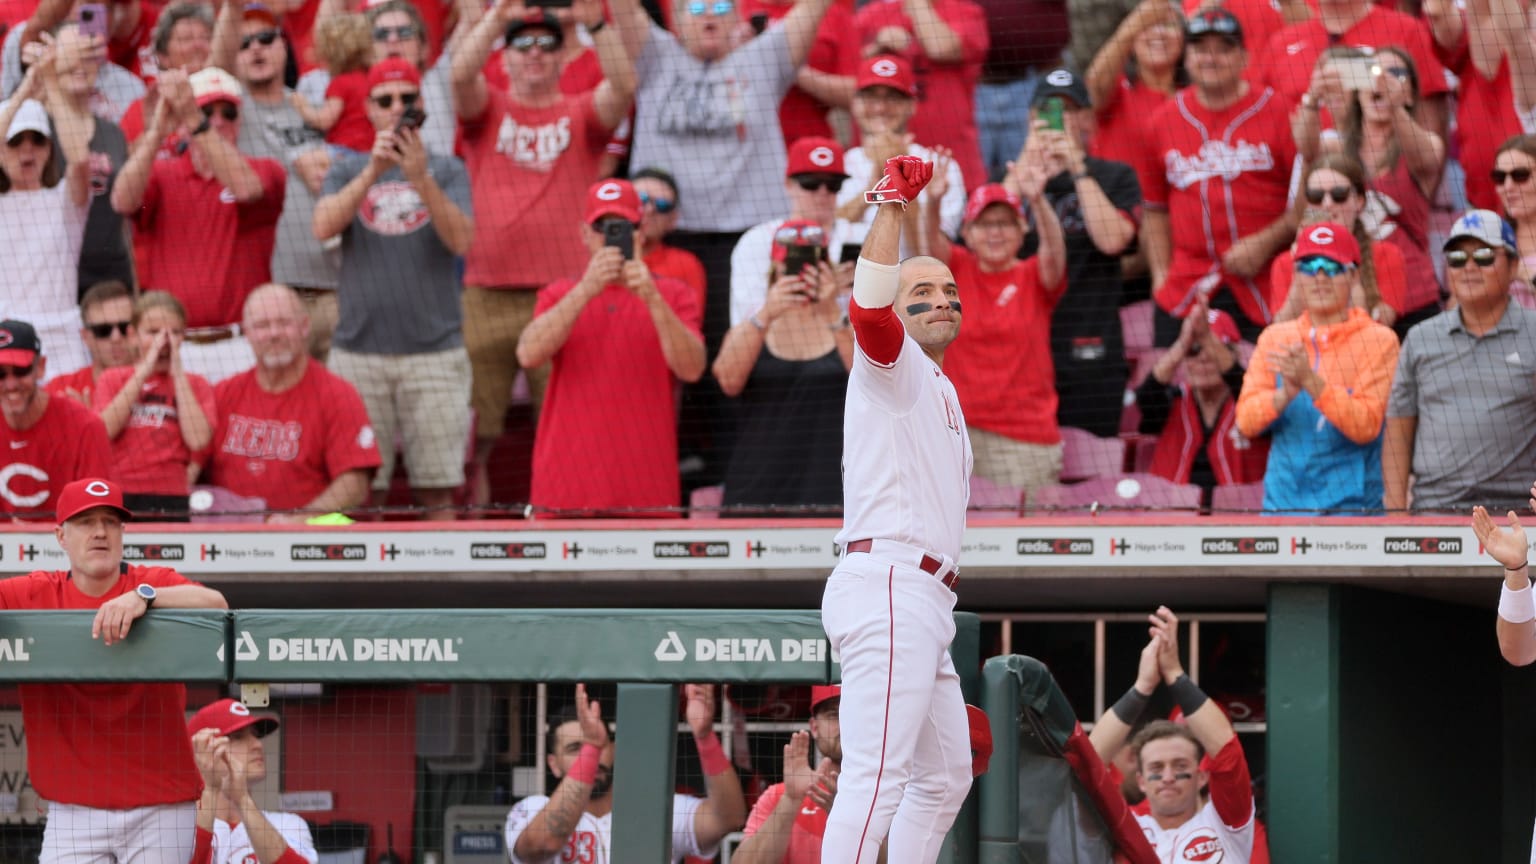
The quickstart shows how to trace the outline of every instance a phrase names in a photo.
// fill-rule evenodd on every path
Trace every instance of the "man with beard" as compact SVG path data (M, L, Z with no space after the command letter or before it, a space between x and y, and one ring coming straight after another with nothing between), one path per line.
M821 843L827 816L836 793L836 779L842 758L839 719L841 686L812 686L810 731L798 731L784 748L784 781L769 787L759 798L750 815L745 830L746 838L731 857L736 864L816 864L821 861ZM809 744L813 740L821 757L814 767L809 760Z
M548 766L559 782L550 796L532 795L518 802L509 813L505 829L505 842L512 864L541 864L545 862L608 862L611 858L613 744L597 700L588 700L584 684L577 684L575 709L550 720ZM709 685L686 685L686 719L693 732L709 797L674 796L671 846L674 864L688 854L712 859L723 837L744 824L746 808L739 780L713 729L715 714L714 688Z

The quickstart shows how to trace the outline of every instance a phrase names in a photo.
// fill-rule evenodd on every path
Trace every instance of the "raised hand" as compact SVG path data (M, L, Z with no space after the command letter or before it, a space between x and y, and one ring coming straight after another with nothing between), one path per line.
M785 788L784 797L798 806L816 783L818 778L816 769L811 766L809 759L811 738L809 732L803 730L795 733L783 749L783 772Z
M1528 560L1529 546L1526 533L1515 511L1511 510L1507 512L1508 530L1499 528L1486 509L1477 505L1473 510L1472 527L1479 541L1492 557L1509 570L1517 570L1525 566ZM1533 496L1536 496L1536 487L1533 487Z
M830 811L837 792L838 767L828 758L823 758L816 768L816 781L810 789L809 794L813 802L823 810Z
M696 738L706 738L713 730L716 704L715 699L715 689L713 685L686 684L685 689L686 700L685 717Z
M1161 606L1149 616L1149 635L1159 643L1158 660L1159 671L1165 684L1171 684L1185 672L1180 658L1178 640L1178 618L1167 606Z
M584 685L580 682L576 686L576 710L584 741L601 749L607 746L609 739L608 727L602 718L600 703L594 699L588 699Z
M933 164L914 156L900 155L887 160L882 178L875 188L866 194L866 203L880 203L899 202L904 206L914 200L932 178Z

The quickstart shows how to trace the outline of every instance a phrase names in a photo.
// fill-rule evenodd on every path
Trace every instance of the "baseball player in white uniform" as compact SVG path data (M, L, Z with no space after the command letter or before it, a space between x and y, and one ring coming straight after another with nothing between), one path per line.
M856 267L850 317L857 343L845 407L844 496L845 524L837 536L844 557L827 582L822 605L824 628L841 661L843 763L823 842L823 861L850 864L873 863L888 833L889 864L933 863L971 785L971 753L966 709L948 647L954 636L955 581L968 501L972 454L956 391L941 369L944 350L958 336L962 310L950 268L929 257L913 257L897 266L902 211L930 179L933 165L911 155L889 159L883 178L865 199L880 206Z
M279 727L275 718L254 716L244 704L226 697L200 709L188 723L195 760L204 779L204 791L198 803L195 846L190 864L316 864L318 857L306 820L294 814L261 810L248 788L266 777L265 755L261 739Z
M512 864L608 864L611 860L613 744L596 700L588 700L583 684L577 684L575 718L552 721L548 762L551 772L561 780L551 796L528 796L515 804L505 822L505 842ZM672 861L676 864L685 856L713 857L725 836L745 824L746 806L739 780L714 731L715 702L713 685L687 685L685 689L687 697L686 719L693 732L709 797L674 795L672 823Z

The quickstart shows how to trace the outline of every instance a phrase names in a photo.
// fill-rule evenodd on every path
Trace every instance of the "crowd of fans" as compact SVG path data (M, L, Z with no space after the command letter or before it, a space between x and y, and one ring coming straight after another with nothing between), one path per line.
M1536 57L1524 4L1508 0L1226 2L995 0L496 0L111 1L4 4L0 56L0 231L8 257L0 282L5 461L0 510L44 513L73 470L42 460L39 429L103 426L110 466L140 510L185 515L193 487L207 484L288 518L384 503L401 466L417 507L438 520L506 500L490 468L514 403L536 418L527 511L545 516L676 513L691 489L719 485L729 513L830 512L840 506L841 398L855 350L846 315L853 267L874 211L862 197L892 155L913 154L936 163L935 181L906 212L903 255L931 254L955 271L967 317L949 367L969 422L978 478L1025 495L1062 479L1064 427L1142 442L1124 467L1203 487L1263 483L1265 511L1340 512L1515 505L1536 463L1536 317ZM1122 330L1122 308L1149 309L1148 338Z

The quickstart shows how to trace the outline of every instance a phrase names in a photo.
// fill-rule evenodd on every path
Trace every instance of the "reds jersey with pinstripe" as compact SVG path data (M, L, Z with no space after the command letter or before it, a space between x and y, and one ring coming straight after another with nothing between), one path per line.
M953 384L910 336L903 335L899 355L888 365L875 362L857 342L846 396L843 458L844 524L835 541L840 545L867 538L894 540L959 560L968 502L972 455L961 406Z
M1252 87L1247 94L1226 108L1214 111L1201 105L1193 88L1185 88L1153 114L1145 128L1151 139L1139 168L1145 208L1167 210L1173 247L1166 280L1154 296L1162 309L1181 318L1199 292L1209 293L1224 284L1252 323L1267 324L1273 315L1267 304L1269 268L1267 261L1252 278L1223 272L1220 259L1236 241L1266 227L1285 212L1296 153L1285 107L1272 89Z

